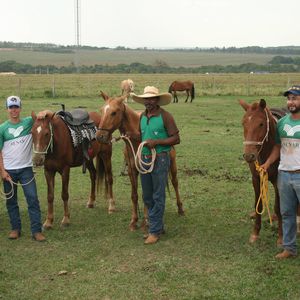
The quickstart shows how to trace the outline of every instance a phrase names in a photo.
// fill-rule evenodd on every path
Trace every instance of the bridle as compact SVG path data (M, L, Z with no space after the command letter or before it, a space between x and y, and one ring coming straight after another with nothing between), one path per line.
M50 135L50 139L48 144L45 150L43 151L39 151L35 150L34 145L33 143L33 153L36 154L42 154L44 155L48 153L49 147L50 149L50 151L53 152L53 128L51 122L49 122Z
M247 141L247 140L243 142L243 145L250 145L261 146L260 151L258 152L260 152L265 141L268 141L268 137L270 129L270 122L268 113L266 109L264 109L267 121L267 128L266 133L263 139L261 140L263 141Z
M112 132L116 129L110 129L99 127L97 127L97 130L100 131L105 131L109 133L107 134L112 134ZM123 102L124 110L121 112L125 115L126 110L126 106ZM122 127L123 119L122 117L122 119L119 126L115 127L117 128L121 128Z

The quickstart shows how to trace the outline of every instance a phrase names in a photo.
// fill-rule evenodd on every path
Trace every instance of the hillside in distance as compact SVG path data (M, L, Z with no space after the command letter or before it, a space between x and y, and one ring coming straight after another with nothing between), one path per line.
M34 66L41 65L68 66L71 64L76 64L90 66L98 64L112 66L120 64L129 64L137 62L147 65L167 65L170 67L197 67L215 65L219 65L223 66L230 65L238 65L248 63L252 63L260 65L265 65L277 54L262 52L261 53L236 51L199 51L184 49L172 49L168 50L150 49L123 49L93 48L67 49L63 51L56 51L45 49L30 47L1 47L0 43L0 62L12 60L22 64L29 64Z

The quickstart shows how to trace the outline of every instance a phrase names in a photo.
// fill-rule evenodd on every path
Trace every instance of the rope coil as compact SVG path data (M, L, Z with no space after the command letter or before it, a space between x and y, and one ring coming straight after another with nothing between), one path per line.
M156 151L153 147L151 150L151 161L147 163L142 160L142 150L144 146L146 143L145 141L140 143L139 145L136 154L131 141L129 137L125 135L122 135L118 138L113 138L111 142L115 142L121 139L126 140L130 146L134 159L135 166L138 172L142 174L152 173L154 167L156 156Z
M264 212L266 208L267 210L271 226L272 224L272 217L270 212L269 205L270 198L268 186L268 173L262 168L260 166L258 162L259 161L255 161L255 166L260 178L260 195L257 201L256 208L256 213L262 215ZM260 213L258 210L258 208L261 201L262 205L262 209Z

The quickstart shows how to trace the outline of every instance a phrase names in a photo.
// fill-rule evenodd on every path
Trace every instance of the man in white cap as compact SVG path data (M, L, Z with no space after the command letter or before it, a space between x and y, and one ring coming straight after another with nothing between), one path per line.
M46 240L42 233L40 205L38 200L36 184L32 167L32 139L31 130L33 123L32 117L20 118L21 106L21 99L17 96L9 96L6 101L6 106L8 114L8 120L0 125L0 173L3 180L4 188L7 197L6 204L11 225L11 231L8 238L14 240L18 239L21 235L21 220L19 210L17 195L17 184L23 185L22 186L28 206L28 210L31 226L32 239L41 242Z
M276 143L268 159L261 167L267 170L271 164L279 158L280 158L278 177L278 186L280 197L280 211L282 216L283 238L283 251L275 256L276 258L283 259L297 256L297 247L296 243L297 235L297 223L296 219L297 213L297 208L300 204L300 85L295 85L290 88L283 94L287 99L287 107L290 113L278 121L276 132Z
M146 109L141 116L140 121L140 131L141 141L145 142L145 146L142 150L142 160L145 162L150 162L152 158L151 153L151 149L156 149L156 157L153 169L151 173L141 174L141 180L144 202L148 210L149 224L149 233L146 237L145 244L153 244L157 242L160 236L164 231L163 219L165 207L165 188L167 183L170 164L170 159L169 154L172 145L180 144L179 131L172 115L168 112L161 108L161 106L169 104L172 98L171 94L167 93L160 93L156 87L150 86L146 86L142 95L131 94L134 101L143 104Z

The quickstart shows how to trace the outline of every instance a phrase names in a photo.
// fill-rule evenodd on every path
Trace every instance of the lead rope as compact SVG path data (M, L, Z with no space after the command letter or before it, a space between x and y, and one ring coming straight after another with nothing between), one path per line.
M256 213L262 215L264 212L266 208L268 213L268 214L271 226L272 224L272 219L269 207L270 195L269 196L268 181L268 173L262 168L260 166L257 160L255 162L256 171L259 173L260 181L260 195L256 205ZM258 211L258 207L260 202L262 202L262 211L260 212Z
M120 139L124 139L124 140L128 141L129 144L134 158L135 166L139 173L144 174L151 173L153 170L156 157L156 151L153 147L151 150L151 161L149 162L144 162L142 159L142 150L144 146L146 143L145 141L141 143L140 144L138 148L136 154L135 152L131 141L129 137L125 135L121 135L120 138L116 138L111 141L115 140L116 141Z
M10 199L14 196L14 189L13 185L20 186L24 186L30 184L35 178L35 176L33 176L29 181L23 184L14 182L13 180L9 180L10 186L11 184L11 190L7 193L3 192L5 191L0 190L1 195L5 197L0 197L3 199L9 200Z

